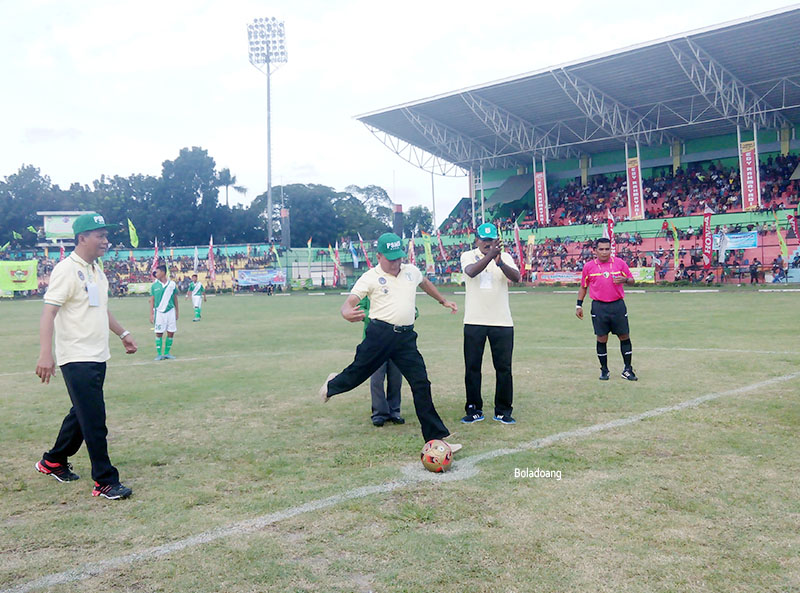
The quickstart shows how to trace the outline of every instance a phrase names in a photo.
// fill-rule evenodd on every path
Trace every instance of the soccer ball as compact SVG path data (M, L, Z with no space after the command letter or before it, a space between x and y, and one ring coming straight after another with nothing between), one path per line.
M452 461L452 452L450 446L442 440L435 439L427 442L422 449L421 456L422 463L426 469L432 472L443 472L450 469Z

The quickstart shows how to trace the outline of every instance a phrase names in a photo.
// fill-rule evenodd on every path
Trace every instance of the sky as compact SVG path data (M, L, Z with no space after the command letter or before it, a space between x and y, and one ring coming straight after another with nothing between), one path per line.
M266 77L248 62L246 26L256 17L275 17L285 22L288 59L272 76L272 184L316 183L342 190L349 185L380 185L405 210L414 205L435 206L439 223L468 191L467 177L434 177L415 167L383 146L354 116L641 43L786 6L787 2L724 0L673 0L661 3L614 0L546 2L450 0L390 2L378 0L277 0L271 3L246 0L82 0L74 3L61 0L0 0L0 51L2 55L2 108L0 112L0 179L17 172L22 165L33 165L64 189L74 182L89 184L102 175L160 174L163 161L175 159L183 147L202 146L221 168L228 167L248 193L230 192L231 203L247 203L267 189ZM643 72L642 84L658 83Z

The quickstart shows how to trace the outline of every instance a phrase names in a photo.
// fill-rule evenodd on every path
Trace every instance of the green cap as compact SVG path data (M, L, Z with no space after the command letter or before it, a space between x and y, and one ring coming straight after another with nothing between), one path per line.
M496 226L490 223L485 223L480 225L477 229L477 237L480 239L498 239L498 232Z
M73 231L74 235L95 230L110 228L116 228L117 225L106 224L103 216L97 213L89 213L79 216L73 223Z
M402 246L402 239L397 235L393 233L383 233L378 240L378 252L389 260L396 260L406 256L406 254Z

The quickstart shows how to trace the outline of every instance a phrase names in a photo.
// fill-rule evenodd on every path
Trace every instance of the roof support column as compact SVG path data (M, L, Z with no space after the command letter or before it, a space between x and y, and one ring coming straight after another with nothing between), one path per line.
M780 146L780 152L782 156L786 156L789 154L791 133L791 128L782 128L779 130Z
M682 150L683 146L680 140L677 140L672 143L671 147L673 160L673 177L681 166L681 162Z
M583 155L580 160L581 182L582 186L588 185L588 173L590 161L590 157L587 155Z

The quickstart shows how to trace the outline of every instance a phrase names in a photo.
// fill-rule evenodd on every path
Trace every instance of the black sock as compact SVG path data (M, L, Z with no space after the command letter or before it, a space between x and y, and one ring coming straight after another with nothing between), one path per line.
M632 355L632 344L630 339L620 340L620 347L625 367L627 368L631 367Z
M607 369L607 343L596 342L596 347L597 355L602 369Z

